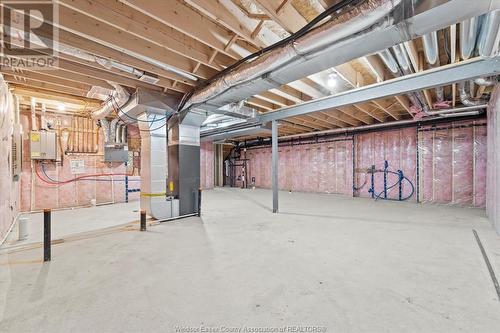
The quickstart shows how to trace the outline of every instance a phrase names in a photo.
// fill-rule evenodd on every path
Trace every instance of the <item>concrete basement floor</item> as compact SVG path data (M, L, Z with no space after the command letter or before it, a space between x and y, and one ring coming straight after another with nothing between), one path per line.
M267 190L216 189L204 192L202 221L197 217L150 226L147 232L139 232L137 223L125 224L137 218L137 203L59 212L53 216L54 229L63 237L52 248L52 263L41 263L42 250L38 243L7 244L0 251L0 332L177 332L178 326L196 331L209 328L268 328L267 332L287 326L317 326L329 332L498 332L500 325L500 305L490 276L472 231L476 229L498 276L500 272L500 240L485 217L484 210L357 199L331 195L280 192L280 214L270 212L271 192ZM108 212L99 215L108 222L102 226L88 220L97 208ZM107 228L91 231L76 224L91 223L93 228ZM67 233L72 227L78 234Z

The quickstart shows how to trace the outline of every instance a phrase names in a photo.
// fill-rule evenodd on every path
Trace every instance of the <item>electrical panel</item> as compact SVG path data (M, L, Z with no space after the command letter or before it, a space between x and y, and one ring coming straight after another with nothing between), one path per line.
M30 151L31 159L36 160L57 160L57 133L50 131L30 131Z

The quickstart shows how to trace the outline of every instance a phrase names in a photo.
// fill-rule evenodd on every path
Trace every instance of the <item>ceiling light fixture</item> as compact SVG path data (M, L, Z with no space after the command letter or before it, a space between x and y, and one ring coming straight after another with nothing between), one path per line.
M338 83L337 78L338 78L338 74L334 72L328 75L327 84L329 88L334 88L336 87Z

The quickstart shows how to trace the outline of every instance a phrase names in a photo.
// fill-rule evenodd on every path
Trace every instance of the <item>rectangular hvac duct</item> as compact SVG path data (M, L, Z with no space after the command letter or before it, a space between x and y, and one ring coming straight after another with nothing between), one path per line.
M168 125L168 166L169 194L179 199L179 212L181 216L198 212L198 191L200 187L200 126L206 118L205 114L189 113L186 117L182 118L177 114L170 118Z

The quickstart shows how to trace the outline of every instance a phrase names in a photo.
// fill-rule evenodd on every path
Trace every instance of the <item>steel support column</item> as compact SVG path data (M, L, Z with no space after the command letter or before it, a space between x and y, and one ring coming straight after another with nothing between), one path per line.
M279 162L278 164L279 159L278 144L278 125L275 119L272 123L272 179L273 201L273 213L278 213L278 168Z

